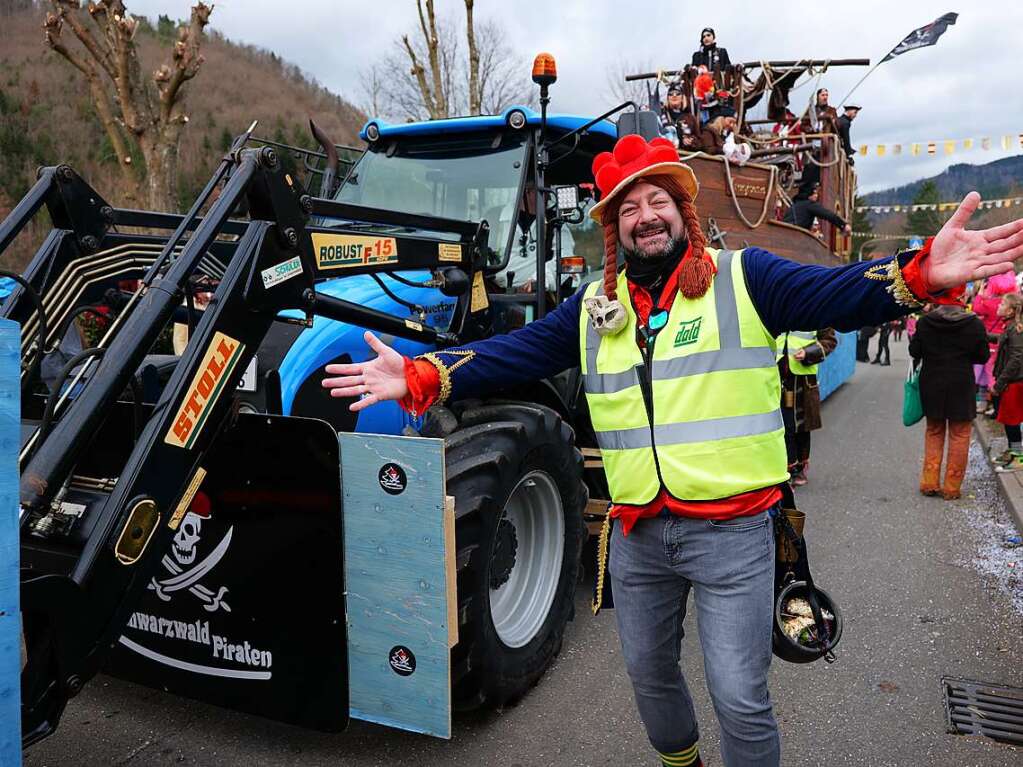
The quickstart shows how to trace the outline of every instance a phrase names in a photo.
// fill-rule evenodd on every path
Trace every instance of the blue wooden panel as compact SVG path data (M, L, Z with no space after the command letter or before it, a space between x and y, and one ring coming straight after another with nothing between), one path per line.
M449 588L446 559L455 556L445 548L444 461L442 440L344 433L340 437L344 512L350 699L351 717L450 739Z
M18 471L17 462L19 443L20 405L19 383L20 377L20 330L17 323L0 319L0 767L17 767L21 766L20 693L21 644L18 569L19 555L18 508Z
M821 399L824 400L853 375L856 365L855 356L856 332L849 333L837 333L838 345L834 351L821 363L818 373L819 391Z

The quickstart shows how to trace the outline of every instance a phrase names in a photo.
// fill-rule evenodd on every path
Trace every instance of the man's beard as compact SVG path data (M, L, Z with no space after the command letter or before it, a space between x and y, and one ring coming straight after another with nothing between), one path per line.
M682 237L671 236L669 231L667 241L663 248L660 248L654 251L644 250L637 245L633 248L623 248L627 261L631 260L649 262L662 261L674 252L684 240ZM651 227L633 232L633 239L635 243L638 236L646 232L663 228L664 227Z

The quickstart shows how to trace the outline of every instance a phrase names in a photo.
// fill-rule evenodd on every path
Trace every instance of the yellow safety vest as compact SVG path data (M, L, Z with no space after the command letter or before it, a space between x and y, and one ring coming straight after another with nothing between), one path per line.
M617 292L628 316L627 326L615 335L601 336L593 328L585 311L580 316L581 368L589 408L613 503L646 504L654 500L662 485L675 497L686 501L719 499L781 483L788 478L783 422L780 410L780 383L775 360L775 341L763 324L748 293L742 268L742 253L706 249L719 270L708 292L698 300L676 296L665 326L655 338L650 372L645 372L644 355L637 343L637 322L624 273L619 276ZM652 381L652 425L641 388L640 376ZM604 285L601 280L587 288L586 298L601 294Z
M784 353L787 345L790 371L796 375L815 375L818 370L819 364L806 365L792 356L798 349L807 347L817 342L816 332L810 331L789 331L778 336L776 340L777 358L779 362Z

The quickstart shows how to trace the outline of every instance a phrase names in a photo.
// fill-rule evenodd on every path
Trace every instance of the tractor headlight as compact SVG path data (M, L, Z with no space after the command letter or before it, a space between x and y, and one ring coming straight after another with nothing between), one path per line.
M378 125L375 123L370 123L366 129L366 134L369 141L377 141L380 136L380 131Z
M507 117L507 122L510 127L516 130L520 130L526 126L527 120L525 113L522 110L517 109L510 111Z

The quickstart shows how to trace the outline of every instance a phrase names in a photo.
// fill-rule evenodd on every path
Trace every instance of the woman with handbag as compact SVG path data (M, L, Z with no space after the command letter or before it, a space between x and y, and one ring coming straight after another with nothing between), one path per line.
M974 314L960 305L949 304L939 306L921 317L909 346L910 355L921 362L919 381L920 397L926 422L925 450L919 491L925 495L941 495L947 500L959 498L961 485L968 461L971 423L975 415L975 387L973 365L985 362L989 354L987 335L983 322ZM941 468L947 431L948 450L944 482L941 484Z

